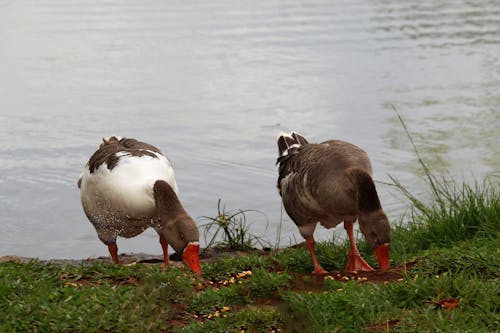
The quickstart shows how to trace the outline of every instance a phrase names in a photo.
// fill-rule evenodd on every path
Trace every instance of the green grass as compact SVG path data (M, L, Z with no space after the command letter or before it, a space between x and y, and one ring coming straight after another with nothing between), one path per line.
M391 246L392 250L399 258L435 247L448 247L459 241L469 240L475 237L498 239L500 235L500 207L499 186L489 179L480 185L476 183L472 185L464 184L458 186L450 182L442 181L438 182L434 179L431 200L432 204L426 205L415 198L411 193L405 192L414 204L407 220L393 229Z
M223 257L212 263L202 265L203 277L212 280L223 280L227 278L231 273L237 273L242 271L265 267L268 265L268 258L253 254L251 252L247 255L243 256L227 256Z
M156 267L139 266L131 267L98 264L86 266L70 267L51 265L42 265L35 260L26 264L6 263L0 265L0 332L28 331L93 332L100 331L133 332L166 329L168 320L173 314L171 307L172 302L187 296L192 290L189 276L180 271L174 273L173 268L168 274L164 274ZM140 286L135 286L137 279L143 280ZM171 284L173 288L165 284Z
M140 264L127 266L98 263L75 266L44 264L37 261L26 263L0 263L0 332L173 332L275 332L279 329L283 332L496 332L500 326L500 226L499 187L494 178L481 184L459 185L438 179L429 173L431 200L424 203L402 189L414 206L403 223L392 229L391 256L393 266L408 263L408 268L401 270L401 278L380 283L319 279L310 275L312 265L309 252L303 247L280 249L266 253L248 251L248 255L220 257L202 265L203 277L199 279L186 269L171 266L164 272L159 265ZM346 242L332 241L317 244L318 260L330 271L341 271L345 263ZM374 258L365 242L360 240L358 247L369 262L375 264ZM457 301L457 306L448 309L441 306L447 300Z

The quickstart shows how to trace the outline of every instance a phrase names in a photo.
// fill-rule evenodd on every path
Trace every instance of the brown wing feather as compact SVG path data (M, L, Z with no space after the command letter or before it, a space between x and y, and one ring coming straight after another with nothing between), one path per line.
M142 156L146 155L154 158L158 158L154 153L162 154L159 149L149 144L130 138L125 138L119 139L115 137L112 137L108 139L104 139L98 150L90 157L88 164L90 173L92 173L104 163L106 163L108 169L111 170L117 165L119 158L115 153L123 152L132 156Z

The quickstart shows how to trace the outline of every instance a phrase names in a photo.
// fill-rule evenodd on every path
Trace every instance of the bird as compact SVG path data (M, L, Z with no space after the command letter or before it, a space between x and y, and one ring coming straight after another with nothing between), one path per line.
M343 222L350 244L347 263L344 269L346 272L374 270L361 256L357 248L353 232L353 223L358 220L360 230L376 256L381 270L389 270L390 225L387 217L381 206L372 175L372 168L367 153L356 145L340 140L331 140L320 143L309 143L305 137L294 131L290 133L279 133L277 141L279 155L277 159L278 173L277 187L285 210L297 226L311 255L314 268L313 274L324 274L328 273L318 262L315 252L314 232L318 223L328 229L334 227Z
M199 233L197 225L183 207L178 198L178 189L171 163L159 149L152 145L131 138L113 136L103 139L98 149L91 155L77 183L80 190L81 201L85 214L94 227L100 240L107 246L113 262L119 265L118 250L116 242L118 236L128 238L134 237L151 226L158 234L164 257L162 265L164 269L169 265L168 249L169 243L177 253L182 254L183 260L192 271L201 276L199 256Z

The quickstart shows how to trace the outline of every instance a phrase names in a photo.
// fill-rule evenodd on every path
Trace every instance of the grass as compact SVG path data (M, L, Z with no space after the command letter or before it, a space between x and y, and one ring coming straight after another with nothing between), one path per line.
M97 264L88 266L68 267L40 264L36 260L26 264L6 263L0 265L0 294L2 295L0 303L0 332L27 331L39 331L43 332L56 331L80 331L84 332L107 331L126 332L158 330L168 328L164 320L172 317L172 302L185 297L192 288L186 288L190 280L184 273L163 275L158 268L145 266L130 268L120 266ZM170 288L165 284L173 284L176 288ZM141 285L137 285L137 279L142 280Z

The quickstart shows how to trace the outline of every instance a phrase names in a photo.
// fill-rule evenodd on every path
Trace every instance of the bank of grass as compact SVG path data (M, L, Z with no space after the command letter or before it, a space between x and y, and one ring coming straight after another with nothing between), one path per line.
M170 266L164 273L159 265L140 264L128 266L98 263L75 266L43 264L35 260L28 263L9 262L0 264L0 332L245 332L409 332L496 332L500 326L500 249L499 245L500 193L496 177L479 185L456 185L433 178L430 189L433 196L430 204L424 204L406 191L414 206L403 224L394 227L392 232L391 257L393 266L409 265L400 269L402 278L376 283L359 280L340 281L329 279L318 279L310 275L312 266L309 254L303 246L272 251L266 255L250 252L244 256L227 256L202 265L203 278L198 278L185 269ZM346 245L331 241L318 244L318 258L326 269L339 272L345 264ZM371 264L377 265L365 242L359 241L359 248Z

